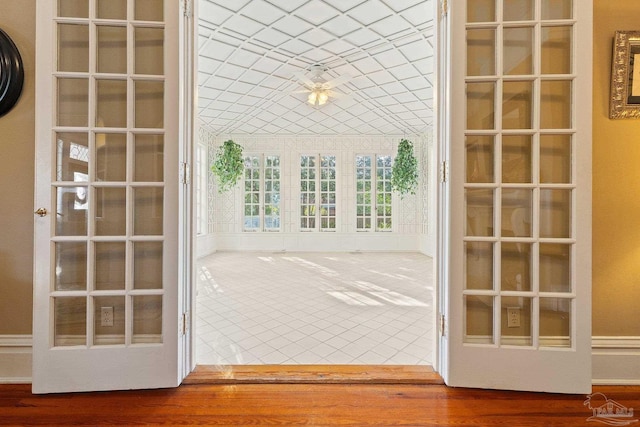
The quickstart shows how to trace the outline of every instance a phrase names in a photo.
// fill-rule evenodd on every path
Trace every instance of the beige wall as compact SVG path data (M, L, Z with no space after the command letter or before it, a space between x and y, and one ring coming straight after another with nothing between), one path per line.
M32 302L33 224L34 151L35 41L35 0L0 0L0 26L13 40L21 52L26 75L23 93L15 108L0 119L0 214L0 334L31 334L32 326Z
M613 37L616 30L640 30L640 0L594 0L594 49L593 138L593 336L640 336L640 119L608 120L612 48Z
M593 335L640 335L640 120L608 120L608 104L612 38L615 30L640 30L640 6L638 0L594 0L594 7L594 86L593 129L594 133L593 184ZM0 119L0 144L3 153L0 157L0 294L0 334L31 334L33 235L34 77L35 0L0 0L0 27L11 35L22 53L26 71L26 80L23 94L15 109Z

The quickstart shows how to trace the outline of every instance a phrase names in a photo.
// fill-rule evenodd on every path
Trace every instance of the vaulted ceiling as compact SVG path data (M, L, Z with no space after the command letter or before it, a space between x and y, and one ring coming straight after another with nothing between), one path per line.
M433 0L199 0L198 89L199 116L204 127L212 133L220 135L259 134L370 135L413 134L425 132L432 124L433 94L434 40L433 36L434 10ZM324 76L328 80L347 75L349 80L333 89L340 97L331 99L323 106L309 106L300 77L302 73L310 77L309 68L321 63L327 70Z

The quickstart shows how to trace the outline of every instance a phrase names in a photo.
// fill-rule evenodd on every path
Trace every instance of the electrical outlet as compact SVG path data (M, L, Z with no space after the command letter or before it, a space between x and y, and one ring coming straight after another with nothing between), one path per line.
M110 327L114 326L114 311L113 307L101 307L101 326L106 327Z
M520 323L521 313L521 308L519 307L507 307L507 327L510 328L515 328L520 327L521 321Z

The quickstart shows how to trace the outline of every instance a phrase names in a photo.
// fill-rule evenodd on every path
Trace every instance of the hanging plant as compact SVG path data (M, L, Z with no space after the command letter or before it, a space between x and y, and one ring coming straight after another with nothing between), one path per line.
M418 161L414 154L413 146L412 142L406 139L402 139L399 144L397 154L393 164L391 182L393 190L398 192L402 197L406 194L415 194L418 183Z
M244 166L242 154L242 147L231 140L227 140L217 150L214 162L211 168L218 181L218 191L222 193L234 187L243 175L244 170Z

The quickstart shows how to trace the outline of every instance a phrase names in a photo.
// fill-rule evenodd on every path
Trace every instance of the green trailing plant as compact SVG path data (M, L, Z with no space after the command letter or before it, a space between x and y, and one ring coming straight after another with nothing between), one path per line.
M243 175L244 171L244 165L242 153L242 147L238 144L231 140L227 140L218 149L211 169L218 181L218 191L222 193L234 187Z
M414 154L413 146L412 142L406 139L402 139L399 144L397 152L392 168L392 173L391 182L393 190L398 192L402 196L409 194L415 194L418 183L418 161Z

